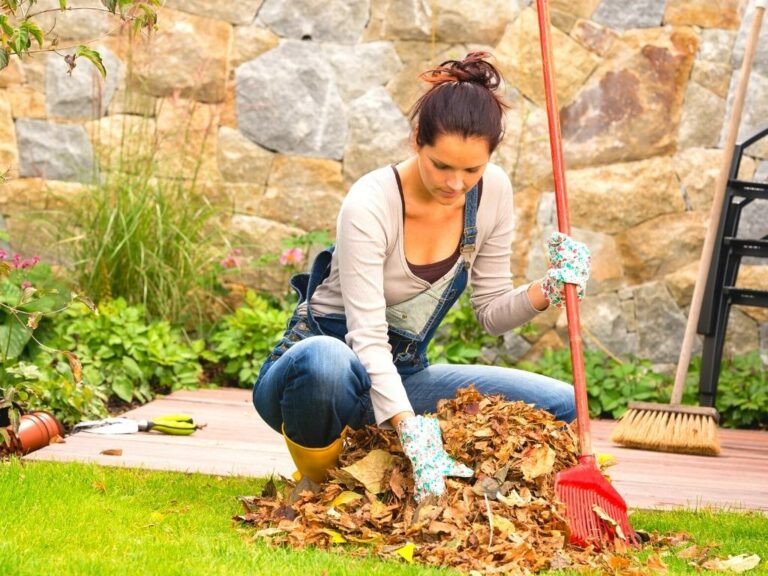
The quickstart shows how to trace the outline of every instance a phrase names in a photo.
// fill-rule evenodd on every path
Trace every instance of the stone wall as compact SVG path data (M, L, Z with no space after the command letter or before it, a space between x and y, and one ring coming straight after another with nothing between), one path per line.
M62 46L105 34L101 51L110 76L102 84L87 63L81 62L70 77L58 55L34 54L0 72L0 167L9 166L11 179L0 187L0 209L16 243L43 251L34 219L27 218L79 194L97 158L108 157L127 129L152 130L161 139L159 177L185 177L197 168L202 188L231 207L228 224L231 235L253 255L279 251L281 239L304 231L334 229L336 212L349 184L368 170L408 155L408 110L419 94L418 72L474 49L491 50L506 78L510 108L506 138L494 158L513 178L518 225L512 269L519 283L544 272L543 241L556 224L536 15L530 0L166 0L153 40L128 42L107 20L82 11L47 14ZM753 9L753 0L551 0L553 41L574 235L593 248L594 272L582 311L587 346L603 346L617 354L635 353L664 365L676 362L720 162L722 141ZM740 308L732 312L727 354L768 348L768 310ZM536 319L537 335L507 338L510 355L531 357L567 338L563 314L551 310ZM754 65L741 133L768 119L768 53L764 37ZM744 211L742 229L754 236L768 235L768 204L757 201ZM743 163L744 178L768 179L767 141ZM745 268L740 285L767 288L768 268L755 262ZM271 290L284 276L278 273L249 277L250 283ZM190 165L194 149L205 152L200 167ZM74 7L99 5L97 0L69 0ZM58 6L57 0L41 0L41 8ZM176 133L187 126L183 141Z

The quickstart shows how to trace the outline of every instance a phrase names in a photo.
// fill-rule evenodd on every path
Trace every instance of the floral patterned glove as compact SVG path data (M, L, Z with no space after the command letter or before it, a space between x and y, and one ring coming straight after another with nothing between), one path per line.
M452 459L444 450L439 424L436 418L420 416L413 416L400 421L396 427L405 453L412 465L415 483L415 497L418 502L430 495L440 496L445 490L444 476L472 477L473 472L470 468Z
M554 232L547 243L550 265L546 275L541 284L543 293L550 303L557 308L562 308L565 301L565 284L575 284L577 288L577 296L579 300L583 299L590 270L591 258L589 249L583 244L560 232Z

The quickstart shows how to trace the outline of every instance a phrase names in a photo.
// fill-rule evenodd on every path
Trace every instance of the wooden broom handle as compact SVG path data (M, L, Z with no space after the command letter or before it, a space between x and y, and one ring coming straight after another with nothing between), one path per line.
M685 332L676 371L675 380L671 398L671 404L680 404L681 402L703 300L704 291L713 255L715 239L721 215L733 153L740 124L753 59L766 6L767 0L756 0L751 29L746 44L738 85L736 90L718 177L716 183L707 230L700 260Z
M549 13L547 0L537 0L537 6L543 73L548 119L559 232L570 235L570 227L563 151L556 91L554 79L554 68L551 47ZM579 305L575 285L566 283L565 290L566 311L573 375L580 449L580 455L592 455L592 449L582 341L580 332Z

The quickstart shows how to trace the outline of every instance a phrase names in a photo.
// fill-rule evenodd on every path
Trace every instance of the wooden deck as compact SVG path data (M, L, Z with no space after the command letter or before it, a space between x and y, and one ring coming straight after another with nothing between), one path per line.
M275 472L288 476L294 468L280 435L271 430L257 415L251 403L250 390L224 390L181 391L154 401L126 414L129 418L148 419L163 414L180 412L192 415L197 423L207 423L207 427L190 436L171 436L155 433L109 436L82 433L66 438L66 442L52 445L28 455L27 460L94 462L98 464L223 475L264 476ZM610 470L616 488L632 508L690 508L713 507L740 510L768 510L768 432L721 430L722 455L714 458L625 449L611 443L607 438L614 426L613 421L593 421L594 452L612 454L620 463ZM122 456L106 456L99 453L107 449L122 449Z

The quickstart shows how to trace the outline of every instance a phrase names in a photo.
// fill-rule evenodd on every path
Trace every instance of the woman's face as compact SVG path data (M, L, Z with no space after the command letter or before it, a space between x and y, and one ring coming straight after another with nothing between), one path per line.
M486 139L478 137L465 138L454 134L440 134L432 145L424 145L417 149L418 166L423 185L432 198L440 204L449 206L463 200L464 195L480 180L490 159L489 145Z

